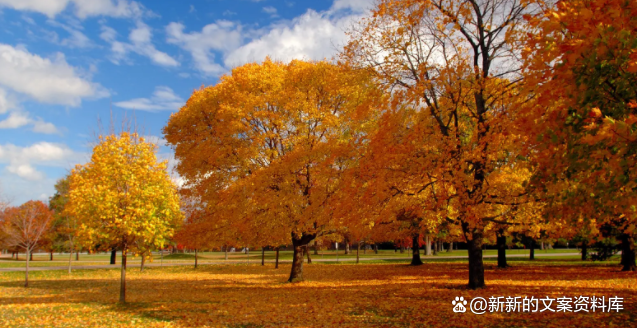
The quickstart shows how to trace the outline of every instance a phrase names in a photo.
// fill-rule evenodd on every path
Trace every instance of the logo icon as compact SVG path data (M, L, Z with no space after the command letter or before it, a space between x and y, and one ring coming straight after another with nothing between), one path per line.
M455 297L455 300L452 301L452 305L454 305L453 310L453 312L458 313L462 313L466 312L466 308L465 305L467 305L467 301L461 296L462 297Z

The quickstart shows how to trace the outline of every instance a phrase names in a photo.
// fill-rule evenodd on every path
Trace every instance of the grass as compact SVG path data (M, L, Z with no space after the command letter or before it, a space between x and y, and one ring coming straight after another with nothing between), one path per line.
M487 288L474 291L466 289L467 265L454 259L439 259L414 268L402 262L379 260L358 265L351 263L305 265L305 282L294 284L285 283L290 269L290 264L282 264L278 270L271 264L202 265L197 269L182 267L149 268L143 272L128 270L127 305L118 305L119 269L76 270L70 275L63 271L41 271L31 273L30 288L22 287L25 274L17 272L0 273L0 327L229 327L354 327L369 326L392 327L426 326L437 327L543 327L547 326L562 327L634 326L637 322L637 290L635 273L619 272L616 260L588 266L589 262L574 260L538 259L534 261L512 260L508 269L497 269L493 261L487 260L485 271ZM574 295L624 297L624 310L618 313L494 313L478 316L471 313L453 313L451 302L457 295L469 299L480 296L486 298L494 296L570 297Z
M50 261L49 254L36 254L30 262L30 267L63 267L68 265L68 254L54 253L54 260ZM91 254L81 253L78 262L74 254L72 258L72 266L108 265L110 261L110 254ZM161 262L169 264L194 262L194 253L176 253L164 256L163 261L157 253L153 255L153 263ZM365 259L384 258L411 258L411 251L406 251L402 253L391 250L380 250L377 255L369 249L365 254L361 249L360 257ZM321 250L318 255L311 254L312 259L334 260L338 259L356 259L356 252L354 248L349 255L345 255L343 250L339 250L338 254L333 250ZM238 252L228 253L228 261L240 261L261 262L261 251L252 251L247 254ZM7 255L0 257L0 268L21 268L26 266L25 254L20 254L18 261ZM200 263L206 263L206 261L225 261L225 252L199 252L198 255ZM467 256L467 250L455 250L451 252L446 251L427 257L423 255L423 259L434 259L438 257L461 256ZM562 253L569 253L578 254L577 249L553 249L551 250L536 250L536 255ZM530 251L522 249L512 249L507 251L508 256L528 255ZM280 251L279 260L292 260L293 251ZM134 265L141 263L140 257L129 256L126 263ZM273 261L275 257L275 251L265 251L265 261ZM489 249L484 251L485 256L496 256L498 251ZM121 254L118 253L117 264L119 264Z

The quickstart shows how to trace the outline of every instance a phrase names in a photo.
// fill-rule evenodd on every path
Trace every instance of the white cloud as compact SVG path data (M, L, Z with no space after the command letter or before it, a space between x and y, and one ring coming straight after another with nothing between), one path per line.
M45 178L45 174L34 167L34 165L39 165L53 167L69 167L84 160L86 155L75 152L63 144L59 144L46 142L40 142L27 147L22 147L11 144L0 145L0 163L7 164L6 169L7 171L24 179L32 181L41 180Z
M9 97L4 89L0 88L0 114L4 114L6 113L11 109L15 108L15 106L13 102L9 99Z
M214 23L204 26L201 32L184 33L185 26L180 23L171 23L165 28L168 35L167 42L177 45L190 53L198 70L208 75L216 76L221 74L227 70L221 65L215 62L215 52L227 53L239 47L243 39L241 25L225 20L219 20Z
M121 108L146 111L152 111L150 112L166 110L176 111L186 103L182 98L175 94L173 90L166 86L157 86L151 98L138 98L126 101L116 102L114 105Z
M230 68L252 62L260 62L268 55L274 59L286 61L294 59L319 60L333 57L347 41L346 30L366 13L374 4L374 0L336 0L329 10L318 12L310 9L302 15L291 20L279 21L267 27L255 30L247 30L238 23L227 21L218 21L203 28L201 32L186 33L182 24L173 22L167 26L168 42L179 46L190 53L198 70L208 75L221 75ZM271 14L276 14L276 8L267 5L262 11Z
M93 83L82 77L79 71L67 63L62 53L56 53L53 58L43 58L37 55L29 53L24 47L15 47L0 43L0 85L17 92L25 94L41 102L46 103L74 106L80 106L82 98L106 96L108 94L99 84Z
M100 37L111 44L111 49L113 53L113 62L117 63L126 58L128 52L133 52L149 58L154 63L159 65L172 67L179 66L179 62L167 54L156 49L152 42L152 31L150 27L141 21L138 20L136 28L131 31L129 35L129 39L130 43L125 43L117 41L117 33L113 28L106 26L102 26L102 30Z
M272 17L278 17L277 13L278 13L277 9L275 7L271 6L267 6L262 8L263 12L264 12L268 14Z
M0 7L8 7L17 10L31 11L40 13L52 18L64 11L68 7L72 6L76 16L82 19L93 16L128 17L138 17L143 15L145 10L143 6L137 2L125 0L0 0Z
M19 110L13 110L6 118L0 121L0 129L14 129L22 127L28 125L32 125L32 131L37 133L50 134L59 134L60 132L52 123L46 122L40 118L32 119L28 113L23 112Z

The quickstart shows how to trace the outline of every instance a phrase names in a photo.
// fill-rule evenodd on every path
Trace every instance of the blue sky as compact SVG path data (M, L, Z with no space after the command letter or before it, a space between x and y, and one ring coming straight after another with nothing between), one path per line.
M47 200L54 192L55 181L67 174L74 165L88 162L92 145L98 132L98 118L107 128L112 112L116 122L133 116L144 134L160 145L159 157L173 161L171 150L163 145L161 130L171 114L183 105L194 89L215 84L218 78L234 67L250 62L261 61L268 55L278 60L331 58L346 41L345 30L371 7L374 0L148 0L142 1L120 0L0 0L0 196L16 205L31 199Z

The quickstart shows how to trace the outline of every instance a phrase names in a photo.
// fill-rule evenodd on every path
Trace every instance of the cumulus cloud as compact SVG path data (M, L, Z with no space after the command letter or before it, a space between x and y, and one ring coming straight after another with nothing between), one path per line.
M121 108L155 112L153 111L161 111L165 110L176 111L186 103L182 98L175 94L173 90L166 86L157 86L151 98L137 98L126 101L116 102L114 105Z
M185 26L180 23L170 23L166 28L168 37L166 42L177 45L190 53L195 63L196 68L205 74L214 76L219 75L226 71L224 67L215 61L215 52L227 53L239 47L244 37L241 25L227 20L219 20L214 23L204 26L201 32L184 32Z
M22 47L15 47L0 43L0 85L19 93L25 94L40 102L73 106L79 106L83 98L93 97L94 98L109 95L100 85L92 82L81 76L77 69L67 63L62 53L57 53L51 58L45 58L32 54Z
M24 179L32 181L37 181L45 178L45 174L35 168L35 165L54 167L70 167L74 164L81 162L87 155L75 152L66 145L46 142L40 142L27 147L22 147L11 144L0 145L0 163L7 164L6 169L7 171Z
M179 66L179 62L164 52L157 50L152 41L152 31L150 27L139 20L136 26L130 33L129 38L130 43L126 43L117 41L117 33L113 28L106 26L102 26L102 30L100 37L111 44L111 50L113 54L112 61L117 64L122 60L124 60L130 51L149 58L154 63L158 65L172 67Z
M138 17L143 15L145 11L144 7L139 3L135 1L121 0L0 0L0 7L6 7L18 10L37 12L52 18L64 11L71 6L76 16L82 19L94 16L127 17Z
M203 28L201 32L184 32L184 26L179 23L172 23L167 26L168 42L179 46L190 53L197 69L208 75L221 75L230 68L250 62L258 62L269 56L278 60L288 61L294 59L309 59L319 60L333 57L347 40L345 32L351 24L360 19L373 4L373 0L336 0L330 9L320 12L310 9L302 15L291 20L283 20L266 27L258 29L248 29L238 23L224 20L218 21ZM276 8L267 5L262 11L276 16Z

